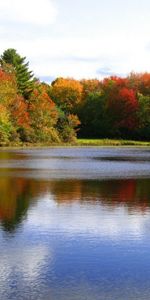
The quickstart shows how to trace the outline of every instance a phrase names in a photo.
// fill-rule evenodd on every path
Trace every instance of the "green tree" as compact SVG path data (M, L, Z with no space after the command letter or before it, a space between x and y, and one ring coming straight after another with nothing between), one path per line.
M150 96L145 96L139 93L138 96L138 98L139 108L137 113L139 121L139 127L137 131L138 136L140 139L144 139L149 140L150 138Z
M12 129L12 127L9 116L9 112L7 110L5 106L3 106L0 102L0 146L3 146L8 144Z
M72 143L76 142L77 128L80 124L80 122L77 115L71 114L67 114L59 108L57 106L58 114L58 120L56 126L57 129L59 133L61 140L61 141L66 143L68 142Z
M78 114L77 114L81 123L79 134L80 137L93 138L102 138L107 137L110 133L110 127L109 120L106 113L105 102L105 98L101 92L92 92L87 95L87 96L81 106L80 106L78 110Z
M33 74L31 70L30 72L28 67L30 63L26 62L26 57L22 57L17 53L15 49L10 48L10 49L5 50L1 57L1 67L5 70L7 67L7 65L12 65L14 69L16 76L18 92L26 98L28 98L28 97L31 92L33 88Z

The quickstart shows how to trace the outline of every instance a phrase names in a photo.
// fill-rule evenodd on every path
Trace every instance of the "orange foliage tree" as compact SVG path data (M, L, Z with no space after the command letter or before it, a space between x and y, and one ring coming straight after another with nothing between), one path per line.
M31 126L34 132L33 139L33 140L38 141L44 142L53 141L59 141L59 137L56 129L55 126L57 124L58 116L58 112L55 104L48 95L46 86L37 82L33 91L29 99L28 109L30 118Z
M59 106L64 110L67 112L73 112L76 107L80 102L82 97L83 86L82 85L79 81L73 79L67 78L69 79L59 78L52 83L52 87L51 94L52 98L56 103Z

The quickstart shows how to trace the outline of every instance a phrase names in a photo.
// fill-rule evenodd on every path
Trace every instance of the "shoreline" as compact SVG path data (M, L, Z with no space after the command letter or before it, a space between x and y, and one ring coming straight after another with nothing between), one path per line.
M130 140L104 139L77 139L77 141L73 143L60 143L43 144L39 143L35 144L26 144L16 145L0 146L0 150L5 150L26 149L35 149L57 147L55 148L68 147L75 147L73 148L82 147L150 147L150 141L138 141Z
M78 139L77 142L78 145L83 146L150 146L150 141L137 141L133 140L113 139Z

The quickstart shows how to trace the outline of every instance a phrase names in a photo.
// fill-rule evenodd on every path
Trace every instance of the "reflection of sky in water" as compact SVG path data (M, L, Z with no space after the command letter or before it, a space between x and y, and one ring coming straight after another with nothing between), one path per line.
M0 299L52 299L53 300L61 299L65 300L80 299L91 299L92 294L95 300L104 299L147 299L150 291L149 287L150 273L149 263L150 251L149 229L150 227L150 212L142 213L137 211L130 213L125 205L119 205L113 209L107 205L102 204L98 202L94 204L89 202L82 203L76 202L59 204L55 202L51 194L42 194L42 198L38 196L36 204L30 206L27 217L14 235L2 233L0 249L1 254L0 259Z
M11 153L9 165L14 173L2 168L6 165L5 157L2 158L0 190L1 194L0 203L0 217L1 221L0 234L0 299L5 300L39 300L121 300L146 300L150 298L150 202L150 178L144 179L119 181L96 181L93 174L98 174L98 178L102 176L104 162L105 175L109 172L110 178L114 171L122 172L122 176L126 174L121 166L125 166L135 172L136 167L143 178L149 170L149 150L123 150L115 149L113 155L121 157L123 151L124 157L130 156L130 161L106 162L95 157L112 156L111 150L84 149L76 152L79 159L70 160L68 155L75 157L75 150L62 150L62 158L57 158L60 154L60 149L51 149L50 153L46 150L32 152L28 150ZM70 181L57 179L72 176L76 177L78 173L86 178L91 174L92 180L78 180ZM49 168L47 182L43 180L44 167ZM132 160L131 159L135 152L141 162ZM31 173L28 168L33 155ZM48 180L54 174L57 180ZM48 159L48 155L52 156L52 153L55 158ZM38 169L33 172L32 167L36 168L36 164ZM11 204L13 211L8 211ZM11 224L16 229L10 230ZM11 223L6 228L7 222ZM39 168L43 168L40 174ZM64 168L69 171L66 174ZM18 165L14 165L18 160ZM5 177L1 176L5 172ZM11 178L11 174L16 175ZM20 177L20 168L22 172Z
M101 148L55 148L35 150L26 150L14 151L10 156L10 161L8 158L1 160L1 173L4 177L5 171L4 169L7 169L7 174L15 176L22 176L23 175L30 178L48 178L52 179L56 178L72 178L91 179L102 178L100 179L109 178L133 178L150 176L150 152L149 148L110 148L103 147ZM17 173L12 169L18 169ZM10 169L8 174L9 167Z
M48 231L53 232L57 231L57 233L64 236L74 238L79 235L83 236L88 239L97 238L118 240L131 239L133 238L138 239L142 239L146 233L150 228L150 216L149 212L142 214L140 212L136 211L130 214L125 206L118 205L118 207L112 209L97 202L93 205L85 202L84 205L76 202L72 204L64 205L59 205L47 195L47 197L41 201L39 201L35 211L34 209L30 211L31 216L28 220L26 226L29 226L30 230L35 230L37 226L39 231Z

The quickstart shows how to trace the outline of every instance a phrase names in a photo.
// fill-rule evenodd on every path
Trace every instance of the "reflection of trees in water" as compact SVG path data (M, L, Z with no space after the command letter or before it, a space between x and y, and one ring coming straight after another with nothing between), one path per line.
M94 180L88 181L84 180L62 181L58 181L54 182L51 188L51 192L52 192L54 196L56 201L61 204L62 203L69 203L77 200L81 203L85 202L99 202L112 208L122 204L126 205L130 209L136 209L141 211L141 212L150 207L150 179L137 179L139 180L131 179L126 180L112 180L102 181Z
M22 220L24 216L25 216L32 198L32 193L35 189L32 189L32 181L27 181L26 179L22 178L18 178L14 179L10 177L7 178L1 178L0 183L0 217L1 223L5 230L8 231L14 231L15 229L19 224Z
M3 226L4 230L11 232L15 230L19 225L25 217L30 206L36 203L36 199L41 197L41 198L50 191L50 184L49 182L39 181L33 179L19 178L5 177L1 177L0 180L0 217L1 225Z
M142 212L150 207L150 179L134 180L135 179L123 180L109 180L105 181L91 180L70 180L42 181L33 179L19 178L13 178L10 177L6 178L1 178L0 183L0 217L1 223L5 230L10 231L10 232L16 229L25 217L30 206L37 202L35 200L41 198L41 200L49 193L53 195L54 199L59 205L64 204L68 204L77 201L81 204L88 203L93 205L98 202L110 208L116 207L121 204L126 205L129 210L138 210Z

